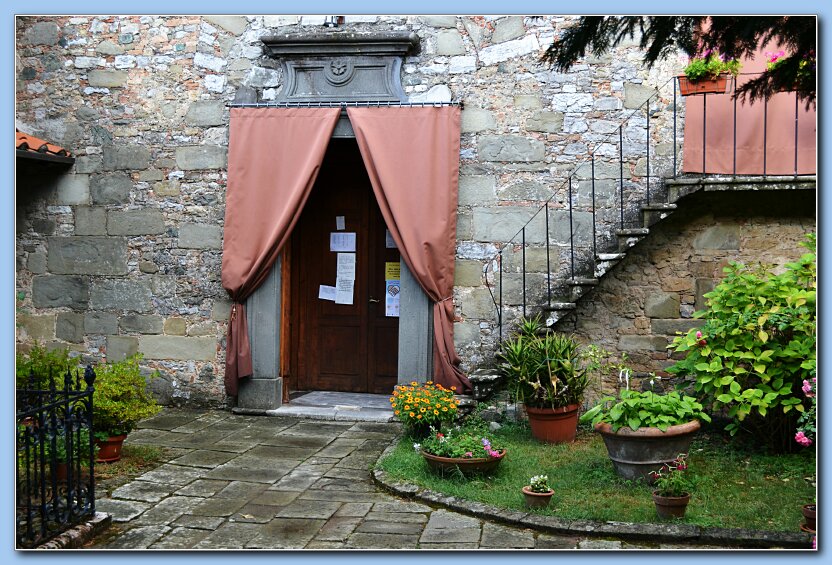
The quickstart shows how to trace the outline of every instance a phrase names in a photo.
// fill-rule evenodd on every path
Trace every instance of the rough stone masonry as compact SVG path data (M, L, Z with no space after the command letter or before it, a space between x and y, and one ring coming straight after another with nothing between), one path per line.
M140 352L148 369L159 369L163 376L151 385L162 401L219 405L225 401L222 385L229 302L220 282L228 135L228 104L240 89L253 89L263 102L274 99L284 80L278 62L265 56L259 37L276 33L322 32L322 16L107 16L59 17L36 16L16 18L16 127L69 149L78 159L66 175L17 180L17 342L21 349L35 341L68 347L87 359L117 359ZM519 286L519 267L509 259L518 241L509 241L545 200L551 198L553 272L566 269L568 191L566 177L575 170L573 203L579 240L586 244L591 222L588 167L575 167L595 150L598 209L612 206L619 176L618 150L628 157L626 183L637 187L646 171L646 113L651 111L651 175L667 173L674 143L667 106L673 98L669 79L678 71L675 59L646 70L635 39L602 57L590 57L563 74L541 63L540 56L571 17L347 16L343 25L331 32L411 30L419 34L422 47L403 62L402 83L411 101L463 100L456 285L456 343L467 371L493 362L496 314L483 274L498 249L505 248L506 292ZM575 328L581 336L636 355L643 364L665 343L669 331L686 323L656 328L656 320L688 319L695 297L719 274L709 266L686 271L672 255L676 245L645 252L652 265L648 282L640 266L625 267L598 295ZM750 237L745 227L707 228L702 225L698 248L738 251ZM528 228L530 281L543 282L545 234L539 222ZM788 248L797 234L776 242ZM621 124L623 145L618 147L618 129ZM660 96L642 105L658 89Z

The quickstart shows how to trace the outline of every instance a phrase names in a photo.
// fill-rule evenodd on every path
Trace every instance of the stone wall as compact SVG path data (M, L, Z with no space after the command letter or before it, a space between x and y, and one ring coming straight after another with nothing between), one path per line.
M16 127L66 147L78 158L69 174L41 179L18 179L17 230L18 343L36 340L65 345L88 357L115 359L141 351L147 364L165 375L155 386L163 401L222 402L225 337L229 303L220 281L228 128L228 104L240 89L255 90L260 100L273 100L283 83L279 63L264 56L259 37L279 32L323 31L322 17L272 16L17 17ZM421 49L405 59L402 71L404 89L412 101L463 100L456 289L456 342L467 370L489 363L493 355L496 314L482 274L499 248L516 249L510 239L546 198L551 198L553 269L562 273L566 266L568 189L566 176L575 171L573 198L580 241L587 245L589 211L589 166L575 167L595 149L599 209L610 211L618 188L619 150L625 157L628 206L636 202L646 172L647 110L651 111L651 175L667 172L673 144L668 80L679 67L674 59L647 70L634 40L603 57L589 57L566 73L555 72L540 61L540 55L571 17L346 17L346 23L332 32L412 29L420 36ZM538 280L542 280L543 229L538 221L528 231ZM518 286L519 268L505 258L506 288ZM638 108L658 87L661 95L643 109ZM598 214L602 225L613 225L614 215ZM37 190L21 191L23 182L38 186ZM623 145L617 143L621 124Z
M693 318L693 312L705 309L705 295L723 278L723 269L731 261L768 264L777 272L781 272L785 263L795 260L806 251L800 244L807 233L816 232L815 189L765 192L719 192L697 193L682 200L671 218L651 228L651 235L629 252L627 256L604 277L594 291L578 304L578 308L558 325L559 330L573 332L585 343L593 343L618 354L626 353L634 370L634 388L639 386L637 376L652 372L667 376L663 370L680 358L666 349L677 332L685 332L703 322ZM606 375L602 388L608 391L617 390L620 386L616 375Z

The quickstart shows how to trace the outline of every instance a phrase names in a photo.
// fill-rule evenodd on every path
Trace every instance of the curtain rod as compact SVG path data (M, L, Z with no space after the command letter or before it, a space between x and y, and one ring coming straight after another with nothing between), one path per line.
M458 106L463 109L464 105L462 101L436 102L409 102L387 101L368 101L340 102L322 101L320 102L271 102L249 103L227 103L226 107L281 107L290 108L294 107L307 108L327 108L338 107L342 108L351 107L425 107Z

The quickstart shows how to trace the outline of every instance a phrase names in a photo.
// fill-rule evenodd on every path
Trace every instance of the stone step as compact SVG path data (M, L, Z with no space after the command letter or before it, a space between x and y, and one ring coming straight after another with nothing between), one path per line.
M541 308L542 311L549 312L570 311L576 309L576 304L573 302L552 302L551 305L546 305Z
M664 203L649 204L641 207L642 215L643 225L648 228L669 216L677 208L676 204Z
M577 277L567 280L568 284L575 286L596 286L599 282L599 278L583 278Z
M618 244L620 252L625 252L636 244L649 234L649 228L630 228L628 229L615 230L619 240Z

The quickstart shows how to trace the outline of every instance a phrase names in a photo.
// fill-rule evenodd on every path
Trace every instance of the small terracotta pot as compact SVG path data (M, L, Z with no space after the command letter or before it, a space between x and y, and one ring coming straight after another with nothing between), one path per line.
M127 436L126 435L112 436L104 440L96 440L99 449L96 462L112 462L120 460L122 447L124 441Z
M532 491L530 486L526 485L522 489L525 500L526 507L531 509L534 508L544 508L548 506L554 493L554 491L550 489L548 492L542 493Z
M807 504L802 506L802 513L804 517L805 521L805 529L813 533L816 531L816 504Z
M495 469L505 456L507 450L501 450L498 457L480 458L450 458L437 456L423 451L420 452L430 468L435 471L439 471L443 472L457 469L464 474L472 474L489 472Z
M675 519L684 517L686 509L691 497L689 493L683 496L677 497L667 497L659 495L654 491L652 495L658 516L662 519Z
M555 408L537 408L526 405L526 410L533 437L547 443L567 443L574 442L576 435L579 405L574 404L563 407Z

